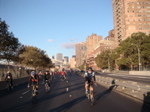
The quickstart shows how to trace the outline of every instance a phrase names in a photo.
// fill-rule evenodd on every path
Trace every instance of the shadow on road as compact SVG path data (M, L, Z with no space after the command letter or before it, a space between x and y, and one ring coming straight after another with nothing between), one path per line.
M142 112L150 112L150 92L146 92L148 93L143 95L144 97L143 105L141 111Z
M3 97L16 92L16 91L21 90L27 87L27 82L25 82L17 86L15 86L14 85L13 90L9 91L7 91L7 89L0 90L0 97ZM6 84L7 84L7 83L6 82Z
M65 112L70 109L70 108L76 104L81 102L82 101L86 99L86 98L85 94L84 96L82 96L78 98L64 104L58 107L54 108L48 111L51 112Z
M95 104L96 104L105 99L111 92L115 87L116 89L116 86L114 85L112 86L110 86L109 89L108 89L105 91L95 96Z

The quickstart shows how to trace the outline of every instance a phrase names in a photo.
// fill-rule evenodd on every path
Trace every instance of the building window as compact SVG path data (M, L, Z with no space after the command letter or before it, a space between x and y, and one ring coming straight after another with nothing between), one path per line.
M139 28L139 30L142 30L142 28Z
M141 19L137 20L139 21L143 20Z
M139 5L137 8L141 8Z

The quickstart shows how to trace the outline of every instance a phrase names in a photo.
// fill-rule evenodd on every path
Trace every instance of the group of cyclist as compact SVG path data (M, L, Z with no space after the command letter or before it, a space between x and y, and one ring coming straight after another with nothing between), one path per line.
M54 79L56 74L60 74L61 79L66 79L67 75L66 71L64 70L66 69L61 69L63 70L59 72L45 71L44 75L40 70L37 74L35 71L31 71L30 76L28 83L28 88L34 85L36 85L37 89L38 89L39 84L39 80L43 80L41 79L43 78L44 85L45 84L47 80L48 82L49 87L50 87L53 80L53 77ZM96 81L95 77L95 73L90 66L87 70L87 72L86 70L84 74L85 82L85 94L89 93L88 92L88 89L91 84L93 88L93 86ZM8 71L6 75L5 79L7 83L10 82L12 87L13 87L13 83L12 74Z

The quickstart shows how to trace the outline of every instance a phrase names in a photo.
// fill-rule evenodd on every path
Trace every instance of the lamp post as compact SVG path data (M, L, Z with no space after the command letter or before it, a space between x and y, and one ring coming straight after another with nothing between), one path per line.
M140 51L139 47L135 44L131 44L131 45L135 45L137 47L138 53L138 59L139 71L141 70L141 66L140 68L141 64L140 57Z

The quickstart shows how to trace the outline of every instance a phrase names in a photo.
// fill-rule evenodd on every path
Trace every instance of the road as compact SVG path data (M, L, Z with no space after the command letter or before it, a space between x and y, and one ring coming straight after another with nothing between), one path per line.
M69 77L65 81L61 81L59 75L57 75L52 84L50 92L46 93L43 85L41 81L39 88L38 100L33 104L31 101L31 93L30 89L27 88L27 83L22 84L14 88L15 89L11 92L7 92L3 90L0 93L0 112L149 112L150 110L150 105L144 103L131 98L116 92L115 90L104 87L98 84L95 88L95 93L94 91L95 99L95 105L92 106L88 101L85 95L84 86L84 78L78 75L67 76Z
M146 76L136 75L122 74L117 73L119 74L111 73L97 73L100 75L104 77L110 77L116 79L124 80L137 82L145 85L150 85L150 76Z

